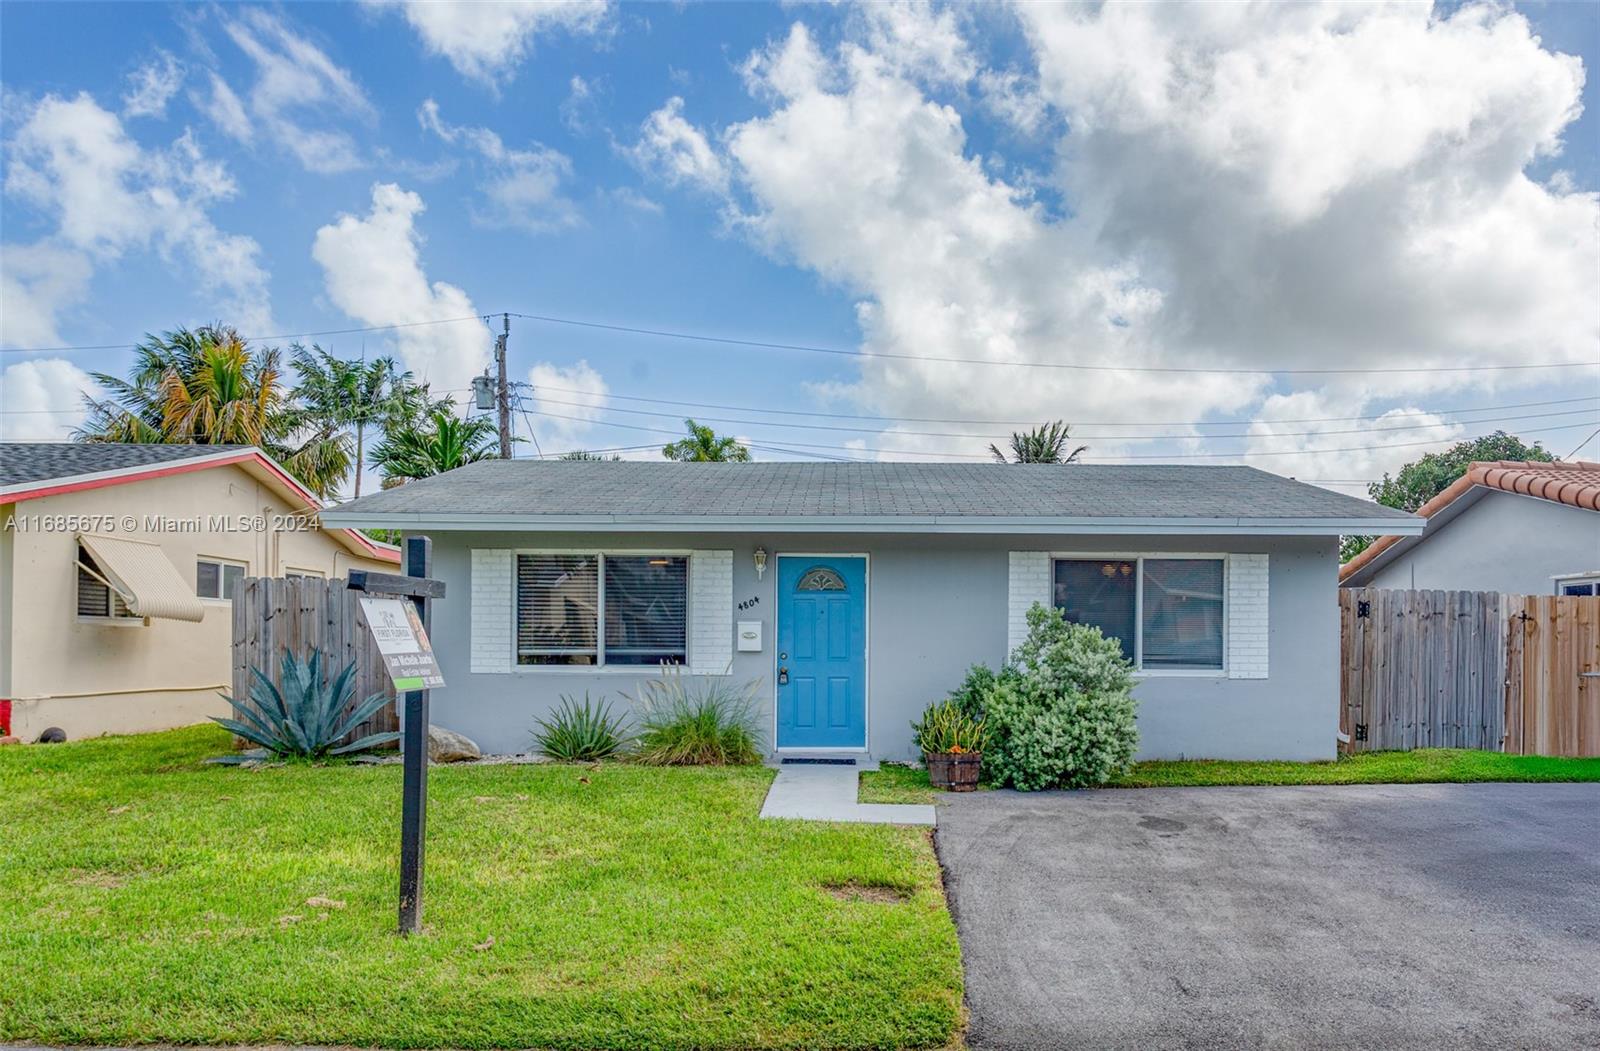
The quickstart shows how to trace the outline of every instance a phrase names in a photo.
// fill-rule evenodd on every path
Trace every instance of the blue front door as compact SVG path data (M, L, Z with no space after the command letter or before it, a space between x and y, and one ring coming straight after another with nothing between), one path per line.
M777 742L779 748L865 748L866 654L866 558L858 556L780 556L778 560L777 645L778 662L777 711Z

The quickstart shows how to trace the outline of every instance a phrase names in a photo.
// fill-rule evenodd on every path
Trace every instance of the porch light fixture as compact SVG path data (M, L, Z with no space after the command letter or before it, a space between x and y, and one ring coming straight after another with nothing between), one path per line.
M758 546L754 551L753 556L754 566L758 577L758 581L763 578L765 569L767 565L768 555L764 548Z

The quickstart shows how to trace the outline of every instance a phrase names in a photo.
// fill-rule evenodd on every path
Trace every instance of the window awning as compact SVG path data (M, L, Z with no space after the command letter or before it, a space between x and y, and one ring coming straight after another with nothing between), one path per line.
M184 577L155 543L101 535L80 534L78 540L94 559L109 585L120 595L131 612L139 616L195 622L203 621L205 607Z

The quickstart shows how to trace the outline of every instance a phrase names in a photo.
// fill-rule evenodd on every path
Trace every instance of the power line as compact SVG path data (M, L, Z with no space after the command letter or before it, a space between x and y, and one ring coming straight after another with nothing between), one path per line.
M1452 421L1404 424L1392 427L1365 427L1318 431L1274 431L1264 435L1247 432L1197 435L1187 434L1123 435L1073 432L1073 439L1096 439L1112 441L1147 441L1203 438L1207 440L1260 437L1288 437L1386 432L1434 428ZM782 422L709 416L699 416L696 421L739 426L766 426L782 428L875 434L884 433L878 428L856 426ZM544 397L535 393L539 401L544 404L657 417L676 418L678 413L607 406ZM1496 423L1547 418L1593 412L1593 408L1585 407L1545 413L1475 419L1461 423ZM898 435L981 439L992 440L998 436L992 433L908 430L895 430ZM1276 421L1256 421L1269 426Z
M1194 459L1227 457L1257 457L1371 451L1428 446L1456 442L1459 438L1452 437L1424 441L1346 447L1226 452L1222 453L1123 454L1112 457L1113 461ZM844 453L872 453L896 455L954 457L968 459L990 459L989 454L931 450L872 447L855 448L807 442L785 442L789 446L800 449L819 449ZM591 418L534 410L535 415L595 425L653 433L679 435L678 431L640 425L598 421ZM1527 435L1589 427L1592 421L1554 426L1526 431Z
M1454 373L1489 371L1506 371L1600 366L1600 362L1523 363L1490 365L1375 368L1274 368L1268 369L1166 366L1100 365L1066 362L1015 361L874 351L733 338L523 313L512 313L514 317L541 322L632 334L744 347L822 354L856 358L904 360L944 363L1106 372L1194 374L1287 375Z
M829 355L861 359L901 360L974 365L1117 373L1209 374L1221 375L1299 375L1464 373L1576 368L1600 366L1600 362L1553 362L1477 365L1359 368L1254 368L1086 364L1080 362L1014 361L864 350L765 340L745 339L530 313L496 311L465 317L258 336L242 337L248 340L262 342L318 336L388 331L431 325L477 321L485 323L495 313L533 321L605 331L739 347ZM2 353L63 353L94 350L132 349L127 343L29 348L16 347L0 348Z
M607 399L653 404L791 416L875 421L893 423L934 423L981 426L1032 426L1038 419L1006 418L959 418L874 415L745 406L656 398L608 392L604 395ZM1263 419L1253 418L1222 420L1160 421L1072 420L1074 426L1178 427L1231 425L1339 422L1383 419L1389 412L1375 414L1332 417ZM1451 415L1464 413L1557 405L1600 400L1598 394L1572 398L1453 409L1421 409L1417 411L1438 415ZM596 396L593 391L542 385L539 389L574 395Z
M1586 438L1565 457L1568 461L1573 457L1597 436L1600 436L1600 429L1598 429Z

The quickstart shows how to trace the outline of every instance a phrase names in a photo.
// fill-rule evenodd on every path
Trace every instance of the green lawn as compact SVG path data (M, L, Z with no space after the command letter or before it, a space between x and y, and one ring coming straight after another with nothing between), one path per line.
M1340 784L1501 782L1600 781L1600 760L1509 755L1484 751L1449 749L1424 749L1407 752L1365 752L1333 761L1308 763L1286 762L1192 760L1137 762L1128 773L1107 786L1117 788L1246 785L1317 785ZM944 794L930 789L926 770L885 764L879 771L861 774L859 798L862 802L933 803Z
M394 934L400 768L296 765L250 771L201 764L227 744L215 727L144 736L0 749L0 1039L74 1043L266 1043L416 1047L936 1047L956 1038L961 1010L961 959L928 835L922 830L755 820L772 772L765 769L654 769L626 765L436 768L431 772L425 936L403 940ZM829 892L830 885L897 888L904 894Z

